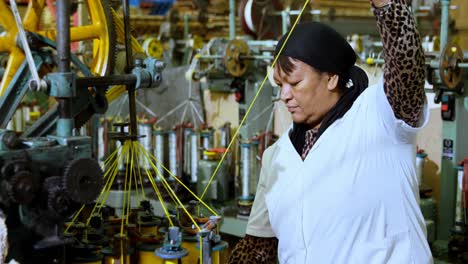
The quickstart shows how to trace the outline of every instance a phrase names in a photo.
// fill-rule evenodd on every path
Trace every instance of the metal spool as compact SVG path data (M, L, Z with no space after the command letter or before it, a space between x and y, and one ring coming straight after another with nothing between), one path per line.
M459 45L455 43L451 43L453 44L446 45L441 55L439 69L440 77L443 83L446 87L450 89L454 89L458 88L462 80L463 76L463 69L457 65L463 61L463 51Z
M199 159L198 148L198 134L194 131L192 131L190 135L190 147L191 157L190 161L191 173L191 182L197 182L198 176L197 177L198 169L198 163Z
M184 147L183 151L184 159L183 161L184 165L184 173L187 175L191 175L192 171L191 170L191 157L190 144L191 146L190 136L193 130L194 129L190 126L188 126L184 128L183 137Z
M240 146L241 151L240 154L240 160L241 158L240 167L240 177L241 175L240 181L241 191L240 189L241 194L241 198L246 199L250 198L250 185L251 161L250 163L251 157L251 146L252 148L250 141L241 141Z
M175 176L177 176L177 170L178 172L177 163L177 138L176 131L172 130L168 132L169 160L169 169L171 173ZM173 180L172 177L168 178Z
M145 136L140 138L139 137L139 142L144 148L148 153L153 153L153 136L152 138L153 131L152 124L150 123L139 123L138 126L139 135ZM139 158L140 166L140 167L144 169L151 170L152 168L150 164L149 156L148 158L145 154L141 154Z
M214 134L214 130L212 129L205 129L207 130L202 130L200 133L201 143L201 147L205 150L209 149L213 147ZM207 159L208 157L205 155L203 155L203 159Z
M205 151L204 155L209 157L207 159L203 159L199 161L198 165L197 194L200 195L202 194L209 182L211 177L218 166L222 155L226 149L210 149L212 150ZM220 165L215 177L212 181L205 195L206 199L210 199L220 201L224 201L228 200L229 196L229 172L228 167L226 162L222 162Z
M160 177L163 177L164 173L162 166L164 162L164 146L165 140L164 136L165 132L164 131L160 129L156 129L154 132L154 143L155 141L154 148L154 155L156 159L156 167L159 172L159 175L157 171L155 174L156 180L157 182L161 181Z

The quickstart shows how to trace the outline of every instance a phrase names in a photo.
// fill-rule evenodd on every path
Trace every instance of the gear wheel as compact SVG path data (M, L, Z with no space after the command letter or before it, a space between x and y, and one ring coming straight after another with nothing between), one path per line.
M72 213L72 202L66 191L62 188L58 187L53 187L49 189L48 194L48 203L47 205L49 210L61 216L66 216L71 213Z
M45 179L42 185L42 189L46 192L47 192L53 188L56 187L61 187L62 183L61 177L59 176L52 176Z
M14 202L23 204L27 204L33 201L36 192L38 188L33 176L29 171L21 171L14 174L9 181L9 185L8 192L10 197Z
M63 187L73 201L80 203L89 203L95 200L103 187L103 173L99 165L95 160L88 158L82 158L71 161L67 167L66 167L63 179Z

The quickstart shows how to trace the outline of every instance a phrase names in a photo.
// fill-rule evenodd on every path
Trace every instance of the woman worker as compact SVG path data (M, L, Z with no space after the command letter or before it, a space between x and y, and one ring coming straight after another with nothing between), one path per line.
M281 97L291 114L294 123L291 129L282 135L279 140L265 151L257 193L248 224L245 238L238 243L230 257L230 263L276 263L276 258L282 263L394 263L399 264L418 263L431 263L432 259L426 238L426 230L423 217L418 204L418 184L415 172L415 135L427 121L428 115L424 90L424 56L415 23L406 0L372 0L371 2L385 50L385 65L383 80L367 88L368 80L363 70L355 66L356 55L345 39L328 26L318 23L299 24L289 38L274 70L274 79L281 88ZM277 46L276 54L286 39L284 35Z

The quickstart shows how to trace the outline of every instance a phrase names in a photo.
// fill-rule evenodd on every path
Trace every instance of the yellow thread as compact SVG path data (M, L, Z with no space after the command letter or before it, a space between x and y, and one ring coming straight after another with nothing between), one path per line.
M126 222L127 226L129 224L128 220L129 218L131 203L132 184L132 177L134 165L134 155L133 155L135 150L132 141L131 148L131 156L130 169L126 171L128 172L126 173L130 173L129 177L129 186L127 194L127 205Z
M106 188L104 190L104 197L101 202L98 209L98 213L100 213L101 209L105 203L105 201L106 201L113 183L118 172L119 166L119 165L123 160L123 159L128 152L128 145L124 143L121 150L121 154L116 160L117 163L113 166L112 170L108 171L112 171L109 179L110 181ZM94 211L94 207L92 212L93 213ZM88 225L89 223L89 219L88 219Z
M140 184L141 186L143 199L146 200L145 190L144 189L143 182L141 174L141 170L139 169L137 170L140 181ZM140 155L138 151L137 153L139 154L137 155L138 161L140 157L138 156ZM147 168L144 169L147 170Z
M150 164L153 168L158 174L158 176L160 176L163 183L167 184L168 187L170 192L174 195L174 197L178 203L179 204L190 219L197 228L197 230L201 230L199 226L187 210L183 204L179 199L173 190L172 190L164 177L163 177L159 175L160 173L153 162L150 162ZM138 146L142 149L142 153L148 156L149 153L140 145Z
M79 215L86 205L84 203L82 206L75 215L72 219L71 224L67 226L64 232L64 233L68 232L69 229L74 223L78 217Z
M98 204L98 202L104 194L104 192L103 192L105 189L109 184L112 185L112 182L110 182L111 178L109 178L106 182L106 183L101 191L101 192L98 197L98 198L95 203L91 212L91 213L88 218L86 222L86 225L89 225L90 220L94 213ZM106 177L106 176L109 172L109 170L105 172L104 177L105 179ZM111 156L115 156L113 155L118 152L119 149L117 149ZM114 162L115 163L110 166L113 167L117 166L118 165ZM110 160L110 157L109 156L109 160L107 158L106 161L111 161ZM87 236L87 233L86 234Z
M169 213L166 207L163 199L160 193L158 187L157 189L157 185L154 181L151 174L149 172L148 174L148 169L146 169L148 176L149 179L151 184L152 184L153 188L155 191L157 195L162 207L163 207L164 212L166 215L170 224L170 226L174 226L173 222L172 221Z
M105 191L105 195L103 200L102 200L98 210L98 214L105 203L109 194L111 188L117 174L118 174L119 168L120 163L122 163L125 156L128 152L128 145L125 144L121 152L120 158L119 156L118 158L118 162L116 167L112 173L111 179L111 183L110 184Z
M122 215L126 213L126 198L128 194L127 191L127 178L128 172L127 174L129 163L129 159L130 155L127 155L127 163L125 167L125 170L124 187L123 205L122 212L121 227L120 234L123 236L124 223L125 217L126 216ZM126 143L124 144L126 144L130 141L126 141ZM131 144L130 145L131 147ZM130 150L131 152L131 149Z
M104 169L106 169L109 164L113 159L115 163L114 155L115 156L116 156L121 148L123 147L120 146L107 158L106 159L104 162ZM106 176L107 175L104 175L104 179Z
M189 189L191 188L189 188L179 180L177 176L176 176L168 169L161 163L151 154L149 152L149 155L151 158L153 160L159 165L167 172L168 172L171 177L172 177L182 186L197 200L202 204L212 213L217 216L218 216L217 212L211 208L200 198ZM153 168L153 162L150 162ZM159 178L163 178L162 176Z
M202 240L202 236L198 236L200 237L200 264L203 264L203 247Z
M256 100L268 78L269 71L268 71L262 83L247 110L244 116L230 142L226 150L223 154L221 159L218 164L203 192L200 198L203 199L203 198L214 178L221 165L231 146L235 140L242 126L249 114ZM269 70L273 70L276 63L283 49L288 41L291 34L294 30L297 24L301 17L301 16L308 4L309 0L306 0L304 5L303 5L302 9L297 18L279 51L272 64Z
M133 152L133 154L132 158L134 158L136 162L136 166L132 166L132 172L134 172L130 175L133 175L133 179L135 183L135 190L138 203L136 204L139 204L141 200L141 196L140 198L139 193L138 187L139 188L136 176L136 171L139 170L140 163L138 158L138 154L137 152ZM134 168L137 167L137 169ZM132 143L133 145L133 142Z

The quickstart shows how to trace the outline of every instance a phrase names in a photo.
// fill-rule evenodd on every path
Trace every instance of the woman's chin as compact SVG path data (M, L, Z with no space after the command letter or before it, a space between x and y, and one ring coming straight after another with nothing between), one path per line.
M305 116L302 115L297 113L292 113L291 116L294 123L304 123L306 120Z

